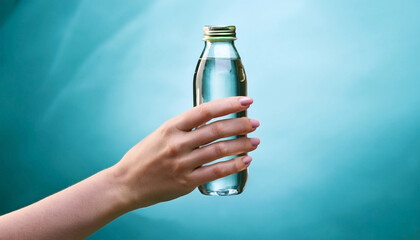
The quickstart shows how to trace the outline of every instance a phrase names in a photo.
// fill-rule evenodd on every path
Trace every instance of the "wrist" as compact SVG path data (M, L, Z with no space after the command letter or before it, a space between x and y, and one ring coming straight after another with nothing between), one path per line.
M128 186L126 179L126 174L116 165L102 171L106 180L111 195L113 200L113 206L120 216L121 215L133 210L136 209L134 201L131 196L131 192Z
M133 173L125 165L119 163L109 168L104 170L107 176L108 181L110 186L113 190L113 193L117 207L123 214L136 209L155 204L153 202L149 202L145 196L147 195L146 191L147 187L141 185L141 181L138 177L134 177Z

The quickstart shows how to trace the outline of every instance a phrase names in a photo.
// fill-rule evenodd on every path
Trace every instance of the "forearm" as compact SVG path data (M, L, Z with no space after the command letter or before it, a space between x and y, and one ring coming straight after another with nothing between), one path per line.
M83 239L111 221L130 210L127 203L121 193L121 187L110 169L106 169L74 185L55 194L26 207L0 217L0 239Z

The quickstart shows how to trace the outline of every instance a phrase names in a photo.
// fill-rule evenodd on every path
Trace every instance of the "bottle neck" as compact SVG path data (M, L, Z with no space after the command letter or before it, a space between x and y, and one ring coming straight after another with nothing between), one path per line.
M234 45L234 41L205 41L205 46L203 51L201 55L201 58L216 58L235 59L240 59L240 57Z

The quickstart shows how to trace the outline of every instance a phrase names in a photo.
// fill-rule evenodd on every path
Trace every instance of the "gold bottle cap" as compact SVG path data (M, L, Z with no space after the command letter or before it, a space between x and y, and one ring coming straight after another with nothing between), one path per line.
M208 41L231 41L236 40L236 27L234 26L210 26L208 25L203 27L204 33L203 40Z

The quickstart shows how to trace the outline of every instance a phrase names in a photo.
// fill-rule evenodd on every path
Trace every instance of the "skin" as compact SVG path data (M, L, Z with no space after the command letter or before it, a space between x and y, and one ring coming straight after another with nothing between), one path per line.
M199 185L244 170L249 166L252 158L247 156L235 158L227 161L204 166L202 165L223 157L248 152L255 150L260 142L259 138L248 138L244 137L233 140L212 142L219 139L231 136L247 134L254 131L259 125L258 121L244 117L236 119L221 120L206 124L210 119L246 110L254 101L248 97L231 97L202 104L169 120L127 152L117 164L94 175L68 188L26 207L7 214L0 217L0 239L83 239L116 218L132 210L149 206L157 203L174 199L187 194L194 190Z

